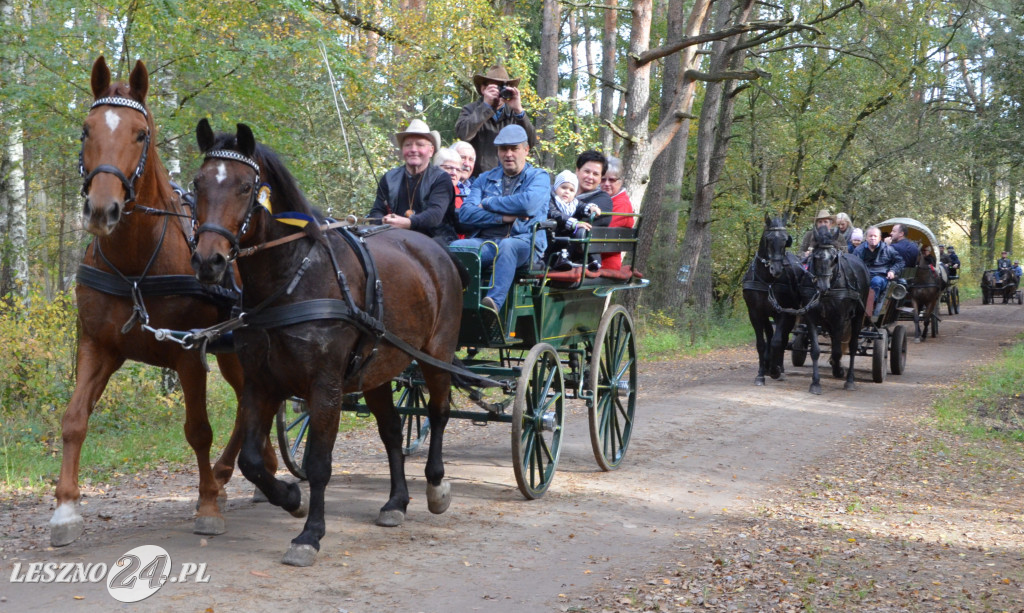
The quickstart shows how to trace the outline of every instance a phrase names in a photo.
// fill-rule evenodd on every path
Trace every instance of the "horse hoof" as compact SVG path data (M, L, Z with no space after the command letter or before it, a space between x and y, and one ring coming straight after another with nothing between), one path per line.
M918 337L915 337L914 339L914 343L920 343L922 342L922 338Z
M219 535L226 532L226 523L224 517L214 516L200 516L196 518L193 531L194 534L205 535Z
M853 382L848 382L844 384L844 388L845 390L849 390L851 391L856 390L856 384Z
M763 386L765 385L765 381L764 377L756 377L754 382L755 386Z
M451 501L451 487L448 481L442 480L441 484L437 486L428 483L427 488L427 499L429 511L434 514L442 514L449 508Z
M375 523L379 526L386 527L398 527L404 523L405 513L399 510L381 510Z
M265 493L258 487L255 487L252 495L251 502L256 503L261 503L268 502L269 500Z
M309 500L308 496L303 488L296 485L300 494L300 504L298 508L288 512L294 517L299 518L303 518L308 515L309 507Z
M318 552L312 545L304 544L300 545L292 544L281 560L283 564L300 567L309 567L314 563Z
M74 506L70 504L63 504L59 506L50 522L51 545L54 547L60 547L68 545L78 539L84 531L84 520L78 513Z
M822 391L820 384L812 384L809 389L809 392L816 395L821 395Z

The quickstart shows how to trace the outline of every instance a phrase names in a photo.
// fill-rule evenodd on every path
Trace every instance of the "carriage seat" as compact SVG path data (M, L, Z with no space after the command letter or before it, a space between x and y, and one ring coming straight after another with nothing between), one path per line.
M634 228L622 227L594 227L584 238L554 237L549 238L552 247L556 249L575 247L582 251L582 261L587 261L590 255L625 252L635 257L638 240L640 220L637 215L637 220ZM552 271L548 269L521 271L522 275L534 279L545 279L560 286L564 285L571 287L586 285L622 284L636 278L643 278L642 274L628 265L623 265L620 269L602 268L592 271L580 266L568 271Z

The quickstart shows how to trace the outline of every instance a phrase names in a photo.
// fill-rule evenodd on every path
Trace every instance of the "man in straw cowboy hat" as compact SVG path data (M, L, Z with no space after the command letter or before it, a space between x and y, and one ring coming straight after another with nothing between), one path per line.
M368 217L381 219L383 223L400 228L418 231L448 243L456 239L455 228L454 189L450 176L438 167L430 164L434 153L440 149L440 135L420 119L413 119L406 130L394 134L393 141L399 148L404 165L387 171L378 183L375 201Z
M517 125L523 128L528 136L528 147L536 146L535 131L523 108L518 86L520 79L511 79L503 66L493 66L484 74L476 74L473 78L474 86L482 97L474 103L464 106L456 123L455 130L459 138L472 144L477 154L476 164L473 173L474 177L499 165L498 153L494 142L496 135L507 125Z
M800 249L805 258L808 256L816 243L815 235L817 227L826 226L835 235L833 228L835 221L835 217L826 209L821 209L815 218L814 223L814 227L806 232L802 240ZM845 241L841 248L846 249Z

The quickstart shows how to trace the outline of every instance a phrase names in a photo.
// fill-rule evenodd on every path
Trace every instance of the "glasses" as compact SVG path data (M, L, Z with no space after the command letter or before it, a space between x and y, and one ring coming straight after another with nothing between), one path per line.
M601 180L602 183L609 182L613 183L618 182L621 180L617 177L604 176Z
M459 166L447 165L441 165L440 168L445 171L449 173L454 172L458 172L462 170Z

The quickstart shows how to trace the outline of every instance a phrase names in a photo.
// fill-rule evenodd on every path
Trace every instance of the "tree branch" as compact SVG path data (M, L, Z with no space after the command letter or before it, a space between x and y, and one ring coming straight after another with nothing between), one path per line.
M371 22L357 14L346 11L339 0L330 0L330 6L320 3L313 3L313 6L325 13L330 15L334 15L358 29L376 34L388 41L402 43L408 43L405 39L392 31L380 25Z
M767 72L757 68L747 71L725 71L713 74L704 73L694 70L688 70L684 73L684 77L697 81L712 82L718 82L730 80L755 80L761 78L769 78L772 76Z
M638 143L639 139L635 136L629 133L610 120L605 120L604 122L614 134L627 141L634 144Z
M721 31L708 33L686 38L664 46L649 50L641 54L630 56L636 61L637 65L643 65L672 54L688 47L724 39L752 31L773 30L787 26L790 22L751 22L744 24L739 24Z

